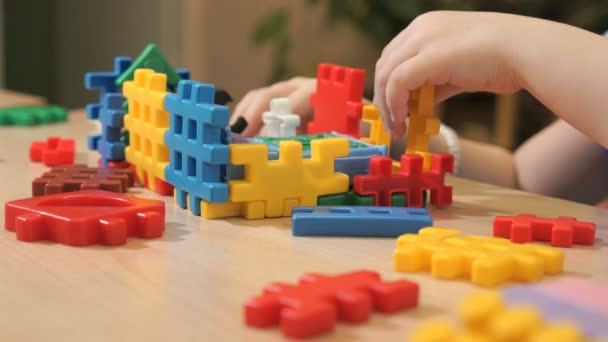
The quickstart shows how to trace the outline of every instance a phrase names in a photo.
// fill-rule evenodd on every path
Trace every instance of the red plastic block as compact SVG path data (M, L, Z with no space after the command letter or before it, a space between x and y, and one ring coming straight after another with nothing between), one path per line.
M404 309L416 307L418 303L419 288L417 283L403 280L391 282L382 282L378 273L370 271L359 271L336 276L327 276L316 274L307 274L300 278L299 284L293 285L278 283L274 283L266 287L262 295L248 300L244 306L245 321L247 325L257 327L266 327L280 325L283 335L294 338L304 338L331 331L337 318L354 323L366 321L372 309L380 312L391 313Z
M7 230L16 232L17 240L31 242L42 240L48 240L72 246L82 246L94 244L111 245L120 245L126 243L127 238L134 236L146 239L159 238L164 230L164 201L143 199L128 195L98 190L85 190L87 191L70 192L12 201L5 204L5 226Z
M405 193L408 207L423 207L423 192L427 189L431 189L431 204L438 206L449 206L452 202L452 187L444 185L445 172L452 173L454 164L453 156L448 154L432 154L431 169L423 172L423 157L415 154L404 154L401 159L401 170L397 173L392 173L392 158L375 156L370 159L370 170L368 175L355 175L354 180L354 192L360 195L372 195L374 199L374 204L378 206L391 206L391 198L394 193Z
M308 134L325 133L329 133L333 131L359 138L359 126L362 115L362 102L365 77L365 70L350 68L329 64L319 64L317 76L317 88L315 93L311 97L311 104L314 109L314 116L313 121L308 124Z
M570 217L560 217L553 219L540 218L529 214L521 214L516 216L498 216L494 219L493 228L493 232L495 237L507 238L516 243L525 243L533 241L550 241L552 246L559 247L570 247L574 244L587 245L593 245L595 240L595 224L591 222L578 221L574 218Z
M37 141L32 143L30 147L30 160L34 162L43 162L46 166L69 165L74 164L75 154L75 139L63 139L59 137L50 137L45 141Z

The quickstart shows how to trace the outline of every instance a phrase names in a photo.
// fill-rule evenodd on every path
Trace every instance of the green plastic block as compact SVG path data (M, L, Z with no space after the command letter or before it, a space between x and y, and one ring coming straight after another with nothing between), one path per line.
M256 137L254 142L263 143L270 146L279 147L279 143L282 141L296 141L301 143L303 151L310 151L310 145L312 140L319 139L334 138L339 136L329 133L324 133L322 134L304 135L300 135L292 137ZM354 140L349 140L349 146L351 149L356 148L365 148L370 146L358 142Z
M374 206L373 196L362 196L355 193L351 190L350 192L335 194L319 196L317 202L317 206ZM392 198L391 203L393 207L406 207L406 196L401 193L396 193L391 196ZM423 191L423 206L426 207L427 191Z
M125 72L118 77L115 82L116 86L121 87L124 82L129 80L133 80L135 71L137 69L144 68L151 69L159 73L163 73L167 75L167 83L171 86L176 86L181 78L179 76L175 70L170 64L167 59L162 53L156 44L149 44L142 52Z
M0 126L5 125L29 126L67 121L68 111L64 108L58 106L50 105L48 106L26 106L2 108L0 110Z

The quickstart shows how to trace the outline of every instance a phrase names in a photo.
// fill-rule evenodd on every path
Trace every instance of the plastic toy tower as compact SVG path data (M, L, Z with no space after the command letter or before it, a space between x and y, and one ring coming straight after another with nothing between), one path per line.
M135 71L137 69L150 69L158 73L162 73L167 75L167 85L175 87L181 78L175 69L170 64L167 59L162 53L156 44L149 44L135 60L126 71L116 78L115 83L116 87L122 87L124 81L133 80Z

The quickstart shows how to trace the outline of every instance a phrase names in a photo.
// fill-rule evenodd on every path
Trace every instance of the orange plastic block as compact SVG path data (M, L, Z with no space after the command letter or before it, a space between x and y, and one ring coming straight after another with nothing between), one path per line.
M127 238L134 236L147 239L157 238L161 236L164 230L164 201L142 199L129 195L97 190L79 191L42 196L8 202L5 206L5 226L7 230L16 232L17 240L31 242L42 240L48 240L71 246L82 246L94 244L111 245L120 245L126 243Z
M425 85L419 89L412 92L409 104L409 121L406 154L420 154L424 159L424 169L429 170L431 163L431 154L428 153L430 137L439 133L440 125L439 119L433 116L434 98L434 86L430 85Z
M292 208L299 206L315 206L317 202L317 196L347 192L349 187L349 180L348 175L334 172L334 160L338 157L348 156L349 150L349 144L347 139L343 138L316 139L311 142L311 157L307 159L302 158L302 144L296 141L282 141L279 146L279 160L268 160L267 144L230 144L230 163L237 165L245 165L245 176L243 180L229 181L230 201L236 203L243 203L242 211L244 216L249 219L268 217L290 216Z
M390 133L385 129L382 118L376 106L372 105L364 105L362 112L362 120L370 125L370 132L368 138L361 138L362 141L372 144L377 145L386 145L388 149L390 149L391 141Z
M547 246L532 244L515 244L506 239L481 236L459 236L460 231L452 229L429 227L423 229L417 234L404 234L397 239L397 247L393 253L395 270L402 272L430 271L433 276L443 279L456 279L469 276L472 282L482 287L493 287L509 281L531 282L540 280L545 274L554 275L563 272L564 254L560 249Z
M138 69L135 73L135 80L123 83L123 94L128 101L129 111L124 117L125 129L129 130L129 137L130 145L125 148L126 160L133 165L139 181L152 190L162 195L173 195L173 187L165 181L165 167L169 161L169 151L164 142L164 136L169 127L169 114L164 108L164 99L167 94L167 78L166 74L156 73L149 69Z
M459 329L452 326L449 322L441 320L430 320L424 323L419 327L414 329L410 336L409 341L416 342L504 342L508 341L517 342L581 342L586 340L578 326L569 322L556 322L548 324L544 322L539 312L532 306L520 306L506 307L500 295L494 292L482 292L470 296L464 299L458 309L457 317L464 327Z

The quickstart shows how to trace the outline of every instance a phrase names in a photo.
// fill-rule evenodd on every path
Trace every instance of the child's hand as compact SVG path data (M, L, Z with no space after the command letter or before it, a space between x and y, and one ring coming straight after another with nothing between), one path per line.
M286 81L280 82L270 86L250 91L243 98L237 105L231 118L232 122L236 121L237 117L243 117L248 123L247 127L243 133L246 136L252 136L258 133L262 125L262 116L264 112L269 110L270 101L275 98L282 97L288 97L292 109L292 113L300 115L302 124L299 127L305 127L307 120L312 115L312 109L310 103L310 96L315 91L316 85L316 79L312 78L296 77Z
M518 27L529 18L499 13L457 12L442 11L426 13L418 17L385 47L376 65L374 103L379 107L387 128L396 139L404 135L406 129L405 122L408 109L409 92L427 83L435 85L437 102L456 94L469 91L488 91L500 93L512 93L522 88L510 62L509 43L513 40L512 36L521 32Z

